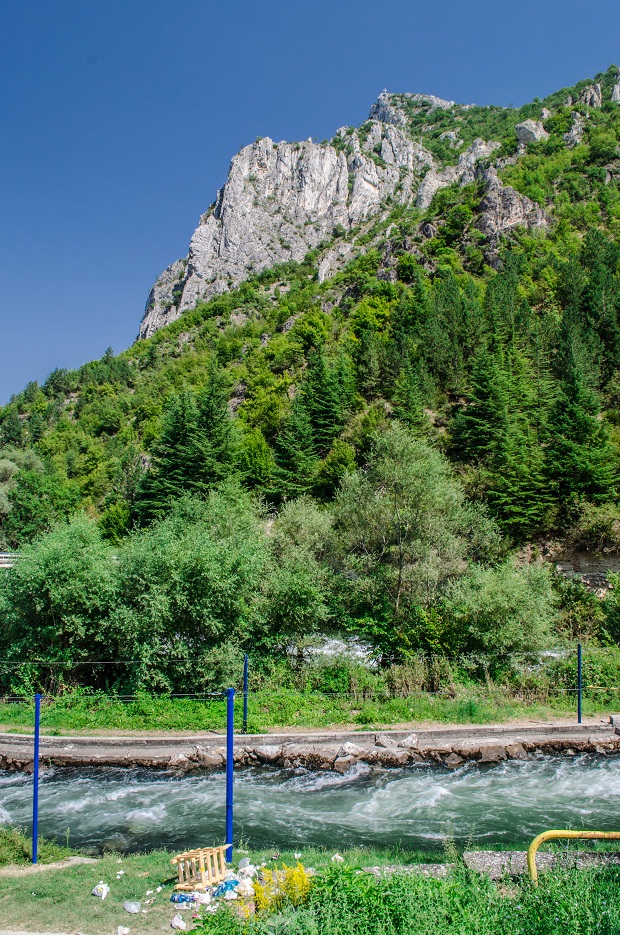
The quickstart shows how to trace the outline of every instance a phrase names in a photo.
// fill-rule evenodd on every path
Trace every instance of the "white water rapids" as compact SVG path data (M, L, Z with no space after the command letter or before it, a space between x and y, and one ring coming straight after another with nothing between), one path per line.
M296 772L264 768L235 772L235 836L252 846L297 847L316 845L329 847L401 845L416 849L440 847L446 837L471 844L525 842L546 828L620 830L620 757L581 756L572 758L543 757L482 767L470 763L455 771L426 766L374 771L360 764L343 776L329 772ZM182 776L146 770L101 770L54 769L41 775L39 833L62 842L69 827L71 844L97 852L105 848L127 851L165 847L173 850L224 841L224 773L214 772ZM0 822L31 828L32 778L19 773L0 773Z

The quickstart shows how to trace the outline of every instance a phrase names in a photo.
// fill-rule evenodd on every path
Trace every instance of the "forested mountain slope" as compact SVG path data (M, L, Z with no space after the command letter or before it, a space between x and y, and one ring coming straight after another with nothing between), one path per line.
M166 517L183 493L202 495L224 483L258 494L270 520L298 505L328 519L339 541L314 552L348 580L364 577L364 560L373 549L380 567L401 568L388 603L398 617L403 568L417 566L403 557L402 538L388 541L378 527L373 546L363 538L386 505L386 491L415 490L421 512L406 529L430 523L419 537L425 562L437 565L428 611L445 580L454 581L472 562L489 568L513 548L553 536L608 550L619 546L620 339L620 78L614 65L607 72L519 109L457 105L418 95L381 95L367 123L357 130L343 129L328 143L278 144L259 140L233 160L229 180L194 237L188 260L173 265L152 293L142 333L150 335L123 353L86 364L77 371L54 371L42 387L32 382L0 411L0 547L18 548L77 511L86 511L111 543ZM415 469L427 475L445 495L443 505L425 506L425 488ZM386 616L376 593L355 619ZM301 171L323 199L311 199L295 185ZM410 608L423 606L419 581ZM278 167L287 161L286 185ZM262 176L251 174L262 160Z

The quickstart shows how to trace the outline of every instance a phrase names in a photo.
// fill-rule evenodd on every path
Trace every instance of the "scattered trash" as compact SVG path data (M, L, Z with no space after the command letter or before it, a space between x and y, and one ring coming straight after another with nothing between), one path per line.
M211 894L207 891L203 892L196 892L192 894L195 902L199 905L209 905L211 901Z
M255 890L254 886L249 877L246 877L240 881L237 891L240 896L245 897L250 897L254 896Z
M141 903L138 901L125 901L123 904L123 908L129 913L136 914L140 912L141 908Z
M130 931L129 927L120 926L120 924L117 928L117 935L129 935Z
M297 861L298 860L301 858L302 854L300 852L296 852L294 853L294 857Z
M234 890L227 890L224 894L224 899L229 900L233 900L238 898L238 892Z
M344 858L340 855L336 853L332 856L331 861L333 862L337 862L339 863L344 861Z
M249 857L245 857L240 860L238 867L239 872L240 871L244 870L250 866L251 862Z
M162 886L158 886L156 889L156 893L157 893L161 892L163 887Z
M170 898L170 901L174 903L188 903L194 901L194 897L193 893L179 892L177 893L173 893Z
M277 851L272 857L271 859L275 860L279 859L280 855L279 851L278 853Z
M121 876L125 874L125 871L121 870L120 870L116 872L116 876L119 880Z
M148 896L152 894L153 892L153 890L147 890L145 895Z
M92 895L100 898L104 900L110 892L110 886L102 881L100 881L94 888L92 891Z
M188 926L179 913L177 913L172 919L170 924L172 928L176 929L185 930Z
M232 892L238 887L240 882L239 879L233 878L226 880L218 886L214 891L213 896L216 898L223 896L228 892Z

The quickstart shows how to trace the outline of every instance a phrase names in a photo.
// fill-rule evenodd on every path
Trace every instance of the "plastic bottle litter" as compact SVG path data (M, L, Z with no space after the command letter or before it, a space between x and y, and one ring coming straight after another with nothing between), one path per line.
M171 903L190 903L194 901L194 897L193 893L178 892L180 893L173 893L170 898Z
M138 901L126 901L123 903L123 907L128 913L137 914L141 911L141 903Z
M172 928L182 930L186 930L187 926L186 922L178 912L172 919L170 924Z
M232 892L238 887L240 882L239 879L234 878L226 880L222 883L215 889L213 894L215 898L223 896L228 892Z
M110 886L102 881L101 881L92 889L92 895L101 898L103 901L110 892Z

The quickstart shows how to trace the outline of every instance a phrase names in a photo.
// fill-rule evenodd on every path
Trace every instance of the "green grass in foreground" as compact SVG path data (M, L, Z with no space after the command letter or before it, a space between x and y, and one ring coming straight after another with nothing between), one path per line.
M574 699L565 695L529 704L500 691L486 691L462 690L456 697L423 694L406 697L361 699L346 695L327 695L290 690L254 692L250 697L248 730L257 733L279 728L323 728L346 725L364 729L403 723L427 722L483 724L521 718L543 719L574 714ZM209 698L202 700L159 697L144 695L126 701L103 695L67 694L42 706L42 732L49 734L76 731L107 730L139 730L200 731L225 729L225 705L223 700ZM3 729L27 733L32 731L34 711L32 702L0 702L0 724ZM609 708L606 703L585 699L584 714L594 714ZM241 699L236 708L236 727L241 728Z
M32 859L32 843L30 837L18 829L0 826L0 867L11 864L29 864ZM71 854L71 850L40 838L38 842L37 856L40 863L48 863L64 859Z
M192 911L182 913L190 929L212 935L455 935L613 935L620 933L620 901L616 898L620 881L620 868L543 873L539 888L533 888L527 879L507 880L497 884L464 868L453 853L421 854L393 849L379 851L360 849L341 852L346 863L334 866L331 851L308 850L301 853L301 863L318 871L308 898L300 907L285 903L276 911L242 922L227 907L202 922L192 919ZM96 863L26 875L0 878L0 923L32 931L79 931L87 935L108 935L120 925L129 926L132 935L148 935L167 929L176 910L170 902L173 883L168 853L161 851L125 857L109 854ZM401 864L405 872L407 863L456 860L457 868L441 880L400 872L380 878L358 872L362 867ZM296 863L293 853L283 852L278 861L270 860L271 852L251 852L254 863L266 861L270 867ZM90 894L99 879L111 884L111 893L104 902ZM123 908L124 900L141 900L148 912L130 916ZM162 885L161 894L145 894ZM146 906L145 899L154 897L156 901ZM118 881L115 876L119 870L125 871ZM244 854L237 850L235 862Z

